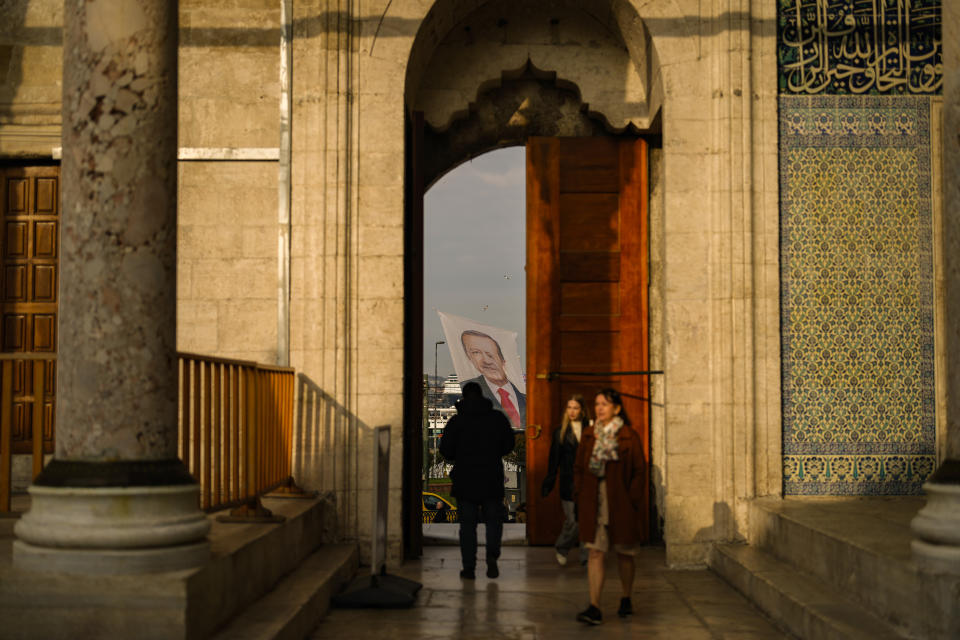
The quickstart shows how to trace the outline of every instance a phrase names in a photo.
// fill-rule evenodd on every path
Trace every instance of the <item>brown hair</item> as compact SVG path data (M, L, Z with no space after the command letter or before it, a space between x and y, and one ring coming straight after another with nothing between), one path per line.
M568 404L571 400L578 403L580 407L580 419L584 428L589 424L589 413L583 397L581 394L572 394L568 399ZM560 437L560 442L563 442L568 428L571 421L568 416L564 408L561 426Z

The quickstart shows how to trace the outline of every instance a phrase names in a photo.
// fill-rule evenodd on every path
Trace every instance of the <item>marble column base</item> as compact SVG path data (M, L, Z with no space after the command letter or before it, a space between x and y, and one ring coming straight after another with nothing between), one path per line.
M209 560L210 554L209 542L205 542L167 547L122 550L100 549L72 549L35 546L16 539L13 544L14 567L25 571L85 575L116 575L170 572L197 568L202 566Z
M911 528L917 539L913 540L911 544L914 557L919 567L927 572L960 574L960 484L937 482L939 473L923 486L927 494L927 504L917 514L911 522Z
M209 546L205 539L211 523L198 507L198 485L182 485L169 486L98 487L94 488L30 486L31 508L16 524L14 530L18 540L14 547L14 564L18 567L51 571L94 573L130 573L178 570L201 565L209 555Z

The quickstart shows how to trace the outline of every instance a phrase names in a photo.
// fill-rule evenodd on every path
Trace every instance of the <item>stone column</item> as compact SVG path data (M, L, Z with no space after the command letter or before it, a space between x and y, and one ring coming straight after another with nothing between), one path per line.
M208 556L208 521L198 507L198 487L177 456L176 280L177 0L91 0L64 3L62 208L56 454L30 489L32 507L15 526L14 562L19 567L85 573L118 573L173 570L200 565Z
M927 496L927 504L912 521L912 528L916 537L912 543L914 556L921 567L931 572L960 574L960 321L960 200L960 2L944 2L942 9L943 31L944 102L943 113L943 217L941 249L944 263L944 311L946 320L942 346L946 355L946 416L947 428L944 461L924 486Z

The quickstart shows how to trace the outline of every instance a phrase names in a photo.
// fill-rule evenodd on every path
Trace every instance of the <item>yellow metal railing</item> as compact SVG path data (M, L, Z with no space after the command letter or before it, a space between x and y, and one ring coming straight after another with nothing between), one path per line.
M0 353L0 512L9 512L11 508L12 478L14 403L21 402L31 404L30 437L31 444L30 451L32 458L32 478L36 478L42 470L44 461L43 423L44 419L45 377L45 362L56 361L56 357L49 354L29 353ZM14 397L14 366L16 361L33 361L32 394L27 395L24 388L24 394ZM26 415L22 415L21 422L24 427Z
M200 508L212 511L246 502L287 482L291 475L294 392L294 369L179 352L179 414L178 455L201 486ZM43 429L46 388L45 366L33 366L31 395L24 389L17 395L14 389L14 366L17 361L32 361L36 364L57 360L48 354L0 353L0 512L9 512L11 508L14 423L14 403L21 403L25 410L30 404L32 479L43 469L44 453ZM23 414L18 421L24 426L27 416Z
M180 409L178 454L201 487L201 508L212 511L246 502L284 483L290 478L293 431L294 369L187 353L179 353Z
M424 509L422 512L422 524L441 523L459 523L459 510L446 509L444 510L432 510Z

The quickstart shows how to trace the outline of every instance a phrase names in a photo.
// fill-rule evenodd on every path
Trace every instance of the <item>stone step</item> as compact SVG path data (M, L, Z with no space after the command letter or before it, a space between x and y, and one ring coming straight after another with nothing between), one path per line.
M281 523L223 524L211 514L210 559L204 566L194 569L144 575L78 575L20 569L9 563L9 552L0 552L0 638L14 640L41 638L52 640L135 638L142 640L158 640L206 638L259 605L268 606L274 593L283 593L294 602L324 602L325 585L337 582L322 577L334 567L339 577L343 566L356 568L356 550L338 548L323 543L335 526L335 512L329 495L309 500L263 499L263 504L286 519ZM313 616L306 603L289 615L274 636L266 631L260 637L296 637L302 627L309 631L316 618L304 624L302 615ZM12 536L0 539L0 543L7 548L13 543ZM290 636L282 635L287 628L294 630ZM0 536L10 528L0 526Z
M842 593L905 634L915 625L917 612L924 609L925 587L911 556L909 521L923 503L915 498L787 498L761 498L751 502L749 538L751 545L823 581L836 591Z
M216 640L300 640L307 636L329 609L331 597L354 576L358 567L358 552L355 544L325 545L310 555L298 568L281 580L273 590L249 607L212 637Z
M740 543L717 544L711 552L710 568L742 593L781 627L797 637L806 640L899 640L903 638L896 630L849 597L818 578L798 571L795 567L765 551Z

